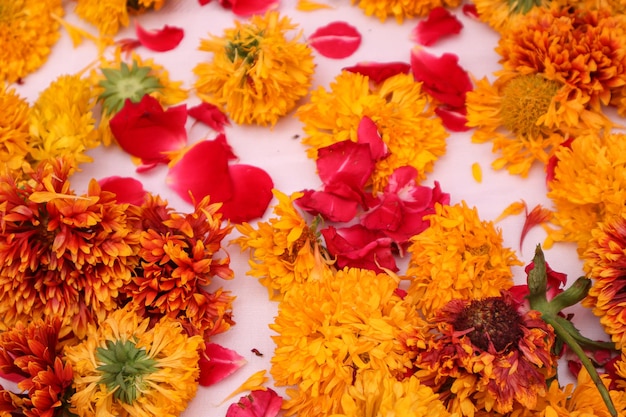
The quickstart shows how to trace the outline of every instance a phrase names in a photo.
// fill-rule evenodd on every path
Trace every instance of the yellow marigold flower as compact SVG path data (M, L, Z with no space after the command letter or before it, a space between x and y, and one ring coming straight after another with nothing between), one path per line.
M426 16L434 7L447 7L454 8L462 2L459 0L351 0L352 4L356 4L369 16L375 16L384 22L388 16L393 16L399 24L406 18L410 19L417 16Z
M330 92L321 87L312 93L310 103L301 106L297 111L297 115L303 123L306 136L301 141L309 146L308 155L314 159L319 149L344 140L357 141L357 130L362 117L368 117L377 125L379 133L388 147L390 155L377 162L372 177L374 192L381 191L387 183L389 177L395 169L408 165L416 167L420 179L425 179L426 173L431 171L436 160L445 153L447 133L440 120L433 115L429 96L422 91L420 83L415 82L411 75L401 74L388 78L380 86L372 86L368 77L343 70L330 85Z
M22 182L6 174L0 180L0 266L0 330L21 320L25 322L41 317L58 316L63 319L64 331L73 330L79 338L85 334L87 324L105 316L108 312L116 308L120 289L129 283L138 261L139 216L126 205L117 204L114 194L102 191L95 180L91 181L87 195L75 195L72 191L68 179L74 168L65 161L56 160L41 165Z
M503 247L503 241L501 230L495 228L494 223L480 220L477 209L470 209L463 203L452 206L436 204L436 214L428 216L430 227L412 239L408 251L411 255L407 271L410 282L408 292L416 301L416 306L428 317L453 299L471 300L500 295L501 290L510 288L513 284L513 274L510 267L522 265L511 249Z
M530 169L535 162L546 164L557 146L564 141L565 133L574 133L586 127L598 130L610 123L607 118L600 113L588 110L580 95L572 97L568 88L558 81L550 80L542 74L534 73L525 74L505 72L491 85L486 78L477 81L475 90L468 92L466 101L468 126L478 128L473 132L472 140L477 143L492 141L493 152L499 155L492 164L493 169L506 168L512 174L527 176Z
M146 316L157 319L165 315L179 320L190 334L200 334L205 337L225 331L234 323L231 318L233 296L220 289L211 293L204 288L210 285L214 276L229 279L233 278L233 271L229 268L230 258L223 250L221 243L231 230L230 226L222 227L221 215L216 213L220 205L209 203L208 197L198 203L193 213L181 214L168 207L166 202L157 197L150 196L141 208L141 224L139 257L141 265L135 271L135 275L123 290L129 300L129 304Z
M34 166L43 161L64 157L75 165L93 160L85 152L99 145L98 135L95 129L95 121L92 112L96 102L91 89L89 81L77 75L63 75L51 83L39 96L32 108L29 115L30 149L29 161Z
M291 38L287 38L287 33L297 28L288 17L281 17L277 11L271 11L262 16L256 14L247 22L236 21L234 28L226 29L222 37L213 36L209 39L202 39L199 50L213 53L212 62L200 62L194 69L197 79L195 85L198 96L203 100L219 107L235 122L241 124L275 125L279 118L291 111L299 100L306 95L311 84L314 66L312 50L306 44L300 41L301 32Z
M0 82L5 81L12 83L16 82L42 66L50 53L52 47L60 37L60 25L54 17L63 16L64 12L61 0L13 0L4 1L0 10L0 43L2 47L0 51Z
M605 220L591 231L591 238L582 256L584 262L583 267L587 276L594 280L587 297L583 301L583 305L590 307L595 314L600 317L600 321L607 332L615 343L620 347L626 346L626 300L624 288L626 281L626 210L613 217Z
M400 334L424 327L424 323L410 300L401 298L397 292L399 279L386 274L377 274L370 270L346 268L333 274L329 270L323 279L292 287L285 295L279 306L279 311L274 323L269 326L278 334L273 338L277 346L272 360L271 373L277 386L295 386L286 390L289 397L284 404L285 414L306 417L341 414L354 410L354 403L344 410L344 395L350 395L350 388L364 372L379 371L401 380L411 367L411 358L398 339ZM368 392L378 388L366 377L363 381ZM357 402L364 393L355 393Z
M30 107L27 101L16 93L15 88L8 89L4 83L0 82L0 164L14 171L20 169L29 151L29 115Z
M409 334L403 339L408 348L413 348L417 355L415 362L418 377L432 381L434 389L446 404L449 411L461 415L473 416L478 409L490 412L507 413L512 411L516 404L532 408L547 391L546 380L554 375L557 358L551 352L555 337L552 329L541 318L541 313L533 310L522 311L510 293L503 291L499 296L468 300L454 299L436 312L428 333L422 332L415 336Z
M622 212L626 198L626 163L622 157L626 152L626 134L612 134L602 138L595 134L578 136L571 142L571 147L563 146L556 151L555 155L558 160L555 169L554 180L550 181L547 195L553 202L554 210L551 222L559 228L548 232L549 241L564 241L575 242L578 246L578 252L581 256L591 240L591 231L600 223Z
M614 15L608 10L589 10L557 5L549 8L537 7L518 19L503 33L496 50L502 57L501 62L505 70L520 72L525 74L542 73L547 79L556 81L569 87L582 95L580 100L589 101L588 107L599 112L601 105L609 104L612 91L626 85L626 16L622 14Z
M130 15L143 13L148 10L159 10L165 2L165 0L77 0L75 11L78 16L97 27L100 33L104 35L114 35L119 31L120 27L126 27L129 25Z
M258 222L256 229L248 223L235 226L242 236L231 241L240 245L242 251L251 250L249 263L250 268L247 274L258 278L260 283L268 289L270 300L280 300L286 292L295 285L321 277L320 268L324 269L326 265L321 258L320 247L316 233L296 209L293 202L303 194L295 193L289 196L274 189L273 193L279 202L273 209L275 216L264 222Z
M91 325L87 338L78 345L67 346L64 351L66 360L73 366L76 393L71 397L72 411L81 417L104 416L156 416L171 417L180 415L197 392L199 349L203 348L202 336L188 337L178 321L165 317L151 326L148 320L127 309L120 309L115 311L96 327Z

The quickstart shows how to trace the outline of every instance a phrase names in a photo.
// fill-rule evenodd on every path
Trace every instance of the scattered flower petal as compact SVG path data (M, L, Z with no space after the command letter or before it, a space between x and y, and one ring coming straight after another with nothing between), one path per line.
M118 203L126 203L138 206L142 205L145 199L147 193L143 187L143 185L139 180L129 177L111 176L97 180L102 190L114 193Z
M471 168L472 170L472 175L474 179L477 183L481 183L482 181L482 169L479 163L475 162L476 163L473 163Z
M224 347L215 343L206 343L206 347L204 351L200 356L199 365L200 369L199 384L203 386L209 386L218 382L229 376L239 369L247 363L246 359L233 350Z
M311 215L321 215L324 219L335 222L347 222L352 220L357 214L359 203L353 199L347 199L330 192L309 190L303 190L303 196L294 201L297 205Z
M186 105L180 105L163 110L158 100L146 93L139 103L134 103L130 100L126 99L124 106L109 122L110 129L121 148L126 152L133 156L141 159L143 163L149 166L169 162L166 153L182 149L187 144L187 134L185 126L187 115Z
M222 207L217 211L222 213L225 219L238 224L252 220L263 216L273 197L272 190L274 186L272 179L267 172L260 168L254 166L242 164L234 164L229 167L229 172L231 180L233 184L233 196L228 200L224 201Z
M462 7L462 11L464 15L470 18L477 20L479 20L479 15L477 11L476 5L473 3L465 3Z
M277 416L282 406L283 400L274 390L270 389L264 390L254 390L248 395L240 398L240 400L236 403L231 404L227 410L226 417L273 417Z
M219 133L224 133L224 126L231 124L228 118L217 106L203 101L201 104L188 109L188 115L205 124Z
M555 176L555 169L558 164L559 160L557 155L555 151L548 161L546 168L546 182L548 185L554 180ZM559 147L564 147L571 148L572 141L576 138L571 137L559 145Z
M212 0L198 0L199 4L202 6L209 4Z
M439 117L442 121L444 127L450 131L457 132L462 132L470 130L471 128L467 126L466 109L463 107L458 109L454 109L447 106L438 106L435 108L435 112Z
M345 58L350 56L357 50L361 43L361 35L356 28L345 22L337 21L317 29L308 39L311 46L323 56L328 58L339 59Z
M262 14L271 9L277 8L280 2L279 0L219 0L221 7L232 9L233 13L238 16L248 16L256 14Z
M372 160L377 161L386 157L389 153L388 147L382 139L377 126L371 118L364 116L361 120L357 129L357 143L368 144Z
M374 162L371 155L370 146L368 143L356 143L349 140L333 143L332 145L319 149L318 154L318 158L316 162L319 176L325 186L330 186L341 185L351 190L357 191L362 190L364 186L369 179L374 169Z
M459 33L463 27L461 22L445 8L440 6L432 9L426 19L420 21L411 32L410 39L422 45L429 46L433 45L439 40L444 37Z
M544 208L540 205L536 205L530 213L526 213L526 218L522 230L520 238L520 251L524 240L526 236L530 229L537 225L547 222L552 218L552 212L548 209Z
M465 97L467 92L472 90L472 84L468 74L458 63L458 58L455 54L445 53L441 56L437 57L417 47L411 51L411 66L414 77L417 81L422 82L424 90L440 102L454 108L461 108L465 106Z
M308 0L298 0L298 5L297 3L296 9L302 11L312 11L322 9L332 9L333 7L327 4L312 1Z
M135 19L135 31L141 45L153 51L162 52L171 50L177 47L181 42L184 36L184 30L181 28L166 25L162 28L158 30L147 30Z
M403 62L388 62L384 63L367 61L365 62L360 62L353 66L342 68L344 70L366 76L375 83L379 84L388 78L401 73L408 74L411 70L410 64Z
M502 213L496 218L494 222L496 223L511 215L517 215L523 212L527 208L525 201L521 200L522 201L512 203L504 209Z
M264 385L269 379L266 375L266 370L260 370L255 373L249 377L246 381L234 391L225 398L223 402L224 402L245 391L251 391L264 390L268 389Z

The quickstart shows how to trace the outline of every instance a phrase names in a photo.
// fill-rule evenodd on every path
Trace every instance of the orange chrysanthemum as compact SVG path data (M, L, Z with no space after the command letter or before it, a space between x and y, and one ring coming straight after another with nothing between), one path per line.
M19 182L6 174L0 181L0 306L1 328L11 326L21 319L25 322L39 317L57 315L63 318L63 325L71 327L79 337L83 335L87 324L105 316L107 312L117 307L116 298L120 289L129 282L136 266L139 240L138 217L127 205L116 204L115 194L102 191L95 180L91 181L87 195L73 195L68 179L71 174L71 164L63 160L55 160L41 165L25 181Z
M369 16L375 16L384 22L390 16L394 16L398 23L402 23L405 18L410 19L414 17L423 16L427 15L431 10L437 7L448 7L452 8L457 6L462 2L459 0L352 0L352 4L356 4Z
M18 95L14 88L7 88L4 83L0 83L0 164L4 165L11 170L17 170L21 168L24 161L30 150L29 143L29 114L30 108L28 102L23 98Z
M222 228L221 215L217 214L218 205L210 205L207 197L199 203L193 213L185 214L174 212L164 201L157 197L149 196L141 211L142 223L142 230L140 234L140 267L132 279L123 290L133 308L154 319L166 316L180 320L190 335L200 334L206 337L225 331L233 324L231 317L231 304L234 298L221 289L212 293L203 288L211 284L212 277L217 276L226 279L233 279L233 272L229 266L230 259L227 254L220 257L222 251L221 242L231 229L230 225Z
M532 310L525 312L519 311L519 306L508 292L503 291L500 296L473 300L452 300L436 313L429 335L425 340L418 336L408 336L404 342L417 353L415 365L418 369L417 374L431 382L434 388L446 402L449 411L470 416L480 409L490 412L506 413L512 411L516 403L526 407L534 407L539 399L546 391L546 379L554 374L556 359L551 352L555 337L552 330L541 318L539 312Z

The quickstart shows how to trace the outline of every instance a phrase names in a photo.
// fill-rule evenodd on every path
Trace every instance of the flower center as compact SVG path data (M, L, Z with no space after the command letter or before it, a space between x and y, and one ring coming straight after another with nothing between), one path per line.
M150 75L151 67L139 67L135 61L131 68L126 63L122 62L119 69L109 68L102 68L101 70L106 80L99 81L99 86L105 89L98 98L102 101L104 109L109 113L115 113L122 109L125 103L126 99L130 99L134 104L140 102L144 95L157 91L163 87L157 77Z
M555 81L548 80L537 74L531 74L518 76L507 83L503 90L501 109L501 115L504 127L517 135L529 137L538 135L540 132L540 128L537 124L538 119L546 113L550 105L552 100L560 88L560 84Z
M509 304L502 297L490 297L480 300L475 300L466 306L453 323L454 329L458 331L473 329L467 334L473 344L483 351L488 351L490 341L497 352L502 352L516 345L519 340L523 337L523 333L521 329L521 317L514 305Z
M237 33L233 40L229 41L226 46L226 55L229 60L234 63L235 61L239 59L243 61L243 65L251 65L255 62L259 52L259 40L263 35L263 30L258 33L249 33L242 37L241 33Z
M98 367L97 369L102 375L100 383L105 384L110 392L112 392L115 399L131 405L140 393L143 386L143 378L148 375L156 371L156 360L148 357L145 349L136 347L135 343L129 340L125 341L118 340L114 341L106 340L106 348L99 347L96 351L96 358L105 364Z

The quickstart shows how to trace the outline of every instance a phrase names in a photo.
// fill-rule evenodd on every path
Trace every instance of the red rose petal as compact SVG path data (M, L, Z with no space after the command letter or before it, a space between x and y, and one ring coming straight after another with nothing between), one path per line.
M337 21L317 29L308 39L310 45L323 56L328 58L339 59L345 58L350 56L357 50L361 43L361 35L356 28L345 22Z
M268 388L265 390L254 390L249 395L241 397L238 402L230 405L226 413L226 417L273 417L277 416L282 406L283 400L274 390Z
M410 64L403 62L390 62L386 63L372 62L360 62L354 66L342 68L343 70L364 75L378 85L388 78L401 73L408 74L411 69Z
M432 55L419 48L414 48L411 52L411 65L414 77L418 81L423 83L424 90L440 102L454 108L461 108L465 106L465 97L467 92L472 90L472 84L468 74L458 63L458 57L450 53L444 53L440 58Z
M247 363L246 359L233 350L224 347L218 344L212 343L207 343L204 352L200 355L199 366L200 369L199 384L203 386L209 386L222 380L230 375Z
M116 194L117 203L126 203L138 206L143 204L147 192L145 191L141 182L135 179L130 177L111 176L98 180L99 185L103 191L107 191Z
M230 125L230 122L225 114L216 106L209 103L204 102L188 109L188 115L210 127L219 133L224 133L224 125Z
M122 149L131 155L139 158L147 165L167 162L168 158L164 153L181 149L187 144L187 133L185 125L187 117L186 105L175 106L164 111L157 99L149 95L145 95L139 103L134 103L127 99L123 108L110 120L109 125L116 140Z
M463 26L461 22L444 7L436 7L431 10L426 19L420 21L412 31L410 37L414 41L422 45L431 46L440 39L447 36L460 33Z
M447 107L441 106L435 107L435 112L439 117L441 119L444 126L447 129L454 132L463 132L472 129L466 125L467 121L465 107L458 110Z
M199 4L202 6L203 6L210 3L213 0L198 0Z
M147 30L141 26L137 20L135 20L135 29L137 37L143 46L151 50L159 52L163 52L171 50L178 46L184 37L184 30L180 28L166 25L161 30Z
M303 196L294 201L296 204L308 213L315 216L320 215L327 220L337 222L347 222L352 220L356 215L358 208L358 201L351 199L347 199L330 192L323 191L303 190Z
M357 129L357 142L369 145L372 160L377 161L386 157L389 153L388 149L381 137L377 126L371 118L364 116L361 120Z
M278 7L280 0L220 0L220 4L223 7L232 9L233 13L238 16L249 16L255 14L262 14L271 9Z
M242 164L237 164L229 166L229 172L232 183L232 189L233 193L231 198L225 201L219 211L223 214L224 218L238 224L262 217L273 197L272 190L274 186L273 182L269 174L260 168L253 166Z
M354 190L361 190L369 179L374 168L374 162L371 155L369 143L358 143L347 140L338 142L318 150L317 167L320 178L325 185L330 186L337 184L343 184Z
M462 11L464 15L470 18L472 18L476 20L479 20L479 15L477 11L476 5L473 3L467 3L462 6Z

